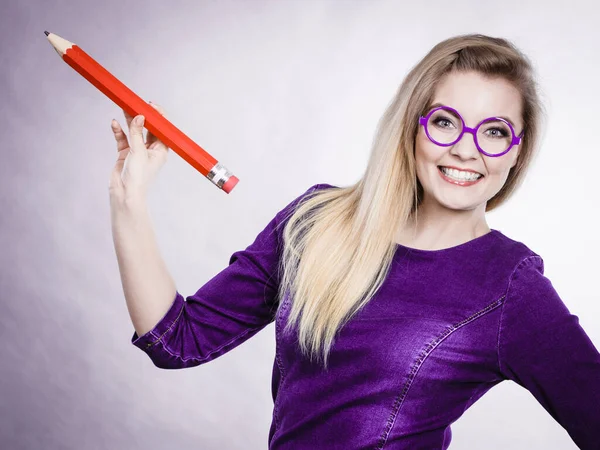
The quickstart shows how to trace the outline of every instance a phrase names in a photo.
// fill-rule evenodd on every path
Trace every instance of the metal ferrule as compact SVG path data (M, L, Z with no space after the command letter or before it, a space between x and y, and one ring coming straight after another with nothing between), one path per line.
M228 181L232 174L225 166L218 162L217 162L209 172L206 176L213 183L220 188Z

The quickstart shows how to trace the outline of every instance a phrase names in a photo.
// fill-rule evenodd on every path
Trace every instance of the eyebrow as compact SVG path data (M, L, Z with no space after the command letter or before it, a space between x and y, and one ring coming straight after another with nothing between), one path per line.
M427 112L431 111L431 110L440 106L451 106L449 105L445 105L441 103L437 102L430 106L427 110ZM514 128L516 128L516 126L514 122L509 118L505 116L490 116L493 117L498 117L503 119L509 122L513 127Z

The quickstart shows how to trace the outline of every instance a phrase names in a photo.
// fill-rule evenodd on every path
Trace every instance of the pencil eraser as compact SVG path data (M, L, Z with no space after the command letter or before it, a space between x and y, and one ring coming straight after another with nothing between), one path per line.
M223 190L227 193L229 193L238 182L239 180L236 176L232 175L233 176L230 176L228 180L223 184L222 189Z

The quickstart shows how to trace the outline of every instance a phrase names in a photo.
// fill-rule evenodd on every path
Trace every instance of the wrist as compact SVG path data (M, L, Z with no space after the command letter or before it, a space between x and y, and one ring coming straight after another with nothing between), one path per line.
M147 205L146 196L141 193L126 194L122 193L117 193L111 192L109 197L110 201L111 208L117 210L122 211L126 211L145 210Z

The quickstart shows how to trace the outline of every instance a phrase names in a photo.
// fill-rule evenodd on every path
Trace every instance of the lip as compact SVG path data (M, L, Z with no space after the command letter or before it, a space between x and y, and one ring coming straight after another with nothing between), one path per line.
M437 170L440 175L442 179L452 184L459 186L470 186L475 184L479 182L484 178L483 176L476 180L472 181L459 181L449 178L443 173L439 167L436 168L439 170Z
M464 168L460 168L455 166L445 165L439 165L438 168L442 166L443 167L445 167L467 172L483 175L479 172L470 169Z

